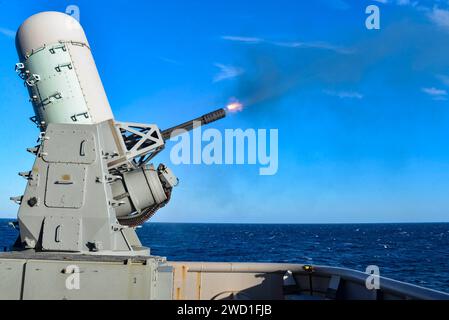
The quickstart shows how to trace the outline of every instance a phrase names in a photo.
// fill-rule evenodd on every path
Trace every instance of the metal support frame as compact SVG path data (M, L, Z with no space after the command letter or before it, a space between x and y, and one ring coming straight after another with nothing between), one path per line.
M119 151L117 155L112 155L109 164L109 169L117 169L120 171L126 171L144 166L160 152L166 147L160 131L156 125L152 125L136 123L122 122L114 122L115 133L115 137L121 150Z

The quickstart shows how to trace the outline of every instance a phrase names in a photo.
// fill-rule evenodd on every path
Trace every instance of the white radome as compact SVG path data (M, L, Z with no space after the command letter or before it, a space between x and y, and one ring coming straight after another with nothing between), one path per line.
M58 12L43 12L30 17L19 28L16 38L16 45L20 60L18 71L24 77L29 88L30 96L39 123L65 123L94 124L113 119L113 114L110 106L84 31L79 22L69 15Z

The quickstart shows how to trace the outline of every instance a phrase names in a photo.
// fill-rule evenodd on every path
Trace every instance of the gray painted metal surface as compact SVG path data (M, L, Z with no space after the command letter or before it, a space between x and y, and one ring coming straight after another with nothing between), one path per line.
M347 269L321 266L308 266L297 264L231 263L168 262L159 257L141 256L131 257L127 256L83 255L52 253L15 252L0 254L0 299L26 300L39 299L86 299L99 300L116 299L149 300L153 299L164 300L221 300L234 299L257 300L265 299L312 300L449 300L449 294L427 289L386 278L380 278L380 288L376 290L368 290L365 284L367 277L365 273ZM79 288L67 288L67 281L74 277L79 277ZM289 272L294 280L286 286L285 276Z
M0 299L17 300L100 300L121 300L125 299L136 300L171 300L171 268L165 265L165 260L158 257L143 257L135 260L128 257L110 257L100 256L81 259L57 254L38 257L34 254L18 253L10 255L0 255Z
M136 248L141 247L140 243L133 243L127 239L122 231L124 227L120 226L115 213L112 192L108 179L109 173L106 159L102 156L102 142L108 132L101 132L99 125L82 125L50 124L46 133L41 135L41 143L36 155L36 161L28 178L28 184L20 206L18 217L23 247L29 249L48 251L89 252L94 251L117 252L132 251Z
M381 277L379 290L369 290L366 285L368 275L362 272L341 268L295 264L249 263L173 262L167 263L173 267L174 279L174 299L204 300L215 299L240 299L259 300L264 299L281 300L285 299L292 300L412 300L449 300L449 294ZM294 276L295 283L292 291L291 283L285 283L285 276L290 273Z

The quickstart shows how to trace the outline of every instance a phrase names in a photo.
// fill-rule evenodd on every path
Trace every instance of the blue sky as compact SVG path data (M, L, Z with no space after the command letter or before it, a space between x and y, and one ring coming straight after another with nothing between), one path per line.
M274 176L258 176L258 166L181 166L172 168L182 181L169 206L160 211L153 221L176 222L345 223L358 222L416 222L449 221L449 151L447 141L449 129L449 2L401 0L365 1L333 0L303 1L265 0L257 1L92 1L0 0L0 88L2 145L0 195L0 217L15 217L17 208L8 197L22 194L25 183L16 172L29 170L34 158L24 150L35 144L38 131L27 119L33 114L26 91L13 69L17 60L13 37L20 23L35 12L51 10L63 11L72 3L81 9L81 22L85 29L116 119L156 124L165 128L225 105L230 97L256 102L250 108L215 125L220 130L227 128L279 128L279 173ZM365 8L372 3L381 9L381 30L365 29ZM155 160L169 163L167 152Z

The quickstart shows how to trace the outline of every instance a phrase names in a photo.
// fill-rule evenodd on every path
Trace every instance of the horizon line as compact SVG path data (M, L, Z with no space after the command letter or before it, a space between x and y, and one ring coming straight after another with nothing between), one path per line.
M277 222L215 222L182 222L172 221L168 222L160 221L147 221L142 225L149 224L193 224L226 225L373 225L378 224L388 225L395 224L449 224L449 221L440 221L406 222L283 222L285 223ZM17 220L17 218L0 218L0 221L5 220Z

